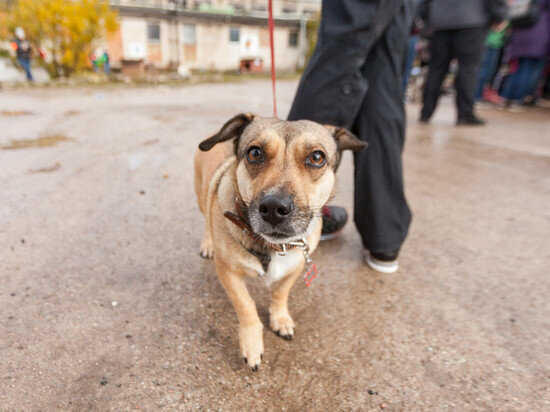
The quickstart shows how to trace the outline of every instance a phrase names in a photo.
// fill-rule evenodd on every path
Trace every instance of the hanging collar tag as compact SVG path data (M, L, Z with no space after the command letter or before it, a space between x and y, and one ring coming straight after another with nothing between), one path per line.
M309 246L305 238L300 241L304 244L301 246L296 246L302 250L304 254L306 271L305 270L304 276L305 286L308 287L310 286L313 280L317 275L317 269L316 264L312 263Z
M316 264L310 264L307 268L305 273L304 276L305 286L308 287L310 286L313 280L317 275L317 269Z

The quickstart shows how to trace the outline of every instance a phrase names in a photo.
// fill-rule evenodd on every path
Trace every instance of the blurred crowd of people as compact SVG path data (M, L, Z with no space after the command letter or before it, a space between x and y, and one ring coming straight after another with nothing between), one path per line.
M417 19L412 30L405 70L404 88L405 92L410 73L423 79L421 122L428 123L435 110L440 95L453 86L456 91L457 124L480 125L486 123L475 114L476 104L488 104L519 111L521 106L534 105L541 98L549 98L550 90L550 0L425 0L420 2ZM450 87L446 81L450 78L455 79Z

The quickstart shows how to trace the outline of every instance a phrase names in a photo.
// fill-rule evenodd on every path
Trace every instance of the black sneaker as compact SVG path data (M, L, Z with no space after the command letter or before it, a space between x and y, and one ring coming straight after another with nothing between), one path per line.
M462 118L458 118L457 123L458 126L464 125L469 126L482 126L486 124L487 123L483 120L474 115L471 116Z
M324 206L322 210L322 217L323 223L322 228L322 232L320 240L326 240L331 239L336 237L346 224L348 217L346 210L342 207L334 206Z

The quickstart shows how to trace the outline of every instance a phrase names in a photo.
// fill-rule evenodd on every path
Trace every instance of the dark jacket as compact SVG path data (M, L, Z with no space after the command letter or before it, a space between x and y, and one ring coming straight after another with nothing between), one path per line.
M31 55L32 50L30 45L28 41L26 40L21 40L17 38L12 42L16 44L16 55L18 59L29 60Z
M457 29L486 27L491 24L503 21L507 15L507 4L506 0L424 0L421 12L429 27L435 31Z

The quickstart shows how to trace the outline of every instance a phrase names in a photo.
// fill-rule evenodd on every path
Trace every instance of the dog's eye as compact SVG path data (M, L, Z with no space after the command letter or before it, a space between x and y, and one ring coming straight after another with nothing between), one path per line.
M255 146L253 146L248 150L247 155L247 160L251 162L252 163L258 163L262 161L263 159L263 155L262 151L259 147Z
M321 151L317 150L317 151L312 152L309 156L306 162L308 165L316 167L322 167L326 162L326 158L325 154Z

